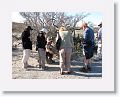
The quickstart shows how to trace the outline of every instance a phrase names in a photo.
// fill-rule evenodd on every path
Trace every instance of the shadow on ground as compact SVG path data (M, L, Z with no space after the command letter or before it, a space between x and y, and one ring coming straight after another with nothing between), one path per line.
M102 63L99 61L94 61L91 66L92 66L92 70L87 72L88 73L82 72L80 70L84 65L82 61L75 61L77 62L73 61L71 62L72 68L71 70L74 71L70 74L68 75L80 76L89 77L87 78L92 77L102 77ZM59 60L56 60L55 63L51 64L48 65L47 63L47 69L45 71L49 72L58 71L58 73L60 69L59 68ZM18 62L17 61L21 60L22 57L21 57L23 53L22 54L22 49L16 49L12 52L12 56L14 57L12 61ZM32 67L27 69L27 71L39 71L37 72L42 71L44 71L35 66ZM31 58L35 58L36 61L37 59L38 53L36 52L32 52L31 54ZM64 74L67 75L69 74Z
M76 68L78 67L74 67L74 64L72 68L72 73L70 74L63 74L66 75L71 75L78 76L91 77L102 77L102 65L99 63L93 63L92 66L91 71L86 72L88 73L84 72L81 72L80 69L82 68L83 64L84 63L80 63L79 66L81 67ZM48 68L44 71L46 71L50 72L55 71L59 71L60 70L59 67L51 67L52 64L46 67ZM31 67L33 68L29 68L28 71L43 71L37 67ZM55 65L55 64L54 63L54 65ZM57 65L58 65L58 64L57 63ZM78 65L78 64L77 63L77 65Z
M86 72L88 73L82 72L79 70L83 67L78 68L74 68L73 66L72 71L74 71L71 75L79 76L92 77L102 77L102 65L99 63L93 63L91 69L91 71ZM82 65L83 65L83 64L82 63Z

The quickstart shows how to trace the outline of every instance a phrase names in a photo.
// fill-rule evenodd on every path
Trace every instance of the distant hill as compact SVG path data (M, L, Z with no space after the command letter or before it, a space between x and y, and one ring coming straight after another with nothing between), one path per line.
M23 32L23 31L25 28L26 27L24 23L22 23L12 22L12 32L15 33L15 32L19 33Z

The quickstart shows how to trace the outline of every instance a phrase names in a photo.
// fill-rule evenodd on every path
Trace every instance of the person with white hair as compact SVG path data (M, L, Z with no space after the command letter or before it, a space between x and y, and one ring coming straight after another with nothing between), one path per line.
M36 45L36 50L38 51L39 55L39 61L38 59L39 64L39 68L43 70L47 69L46 68L45 66L46 54L46 48L45 47L47 42L45 37L45 33L47 33L47 30L43 29L42 30L41 29L39 33L38 33Z
M89 27L88 27L87 23L83 22L82 22L80 26L80 28L82 28L84 32L83 35L83 48L84 62L84 67L80 70L83 72L88 72L90 69L91 71L90 60L93 56L94 50L94 31Z

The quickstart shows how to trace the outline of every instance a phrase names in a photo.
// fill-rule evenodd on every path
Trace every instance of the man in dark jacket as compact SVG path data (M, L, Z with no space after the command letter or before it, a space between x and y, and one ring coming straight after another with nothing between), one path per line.
M88 27L87 23L82 23L81 27L84 31L83 36L83 55L85 56L84 59L84 66L81 70L84 72L86 72L90 70L91 70L90 61L90 60L93 56L94 50L94 31L89 27Z
M43 71L44 70L46 69L45 65L46 55L46 47L45 47L47 42L45 37L45 33L47 33L47 30L46 29L42 29L42 31L41 29L37 37L36 50L38 50L39 56L39 61L38 59L39 63L39 69L40 67Z
M23 55L22 62L25 69L27 69L27 68L31 66L29 65L28 64L28 60L30 56L30 50L32 50L32 41L30 39L30 31L34 30L30 27L32 26L28 26L23 32L21 36L22 40L23 51Z

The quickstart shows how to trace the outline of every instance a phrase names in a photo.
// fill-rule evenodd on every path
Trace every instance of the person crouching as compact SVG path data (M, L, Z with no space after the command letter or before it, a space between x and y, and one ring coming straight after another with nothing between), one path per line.
M47 38L46 51L46 60L48 64L54 63L54 61L52 59L54 54L53 49L52 42L53 42L51 38L49 37Z

